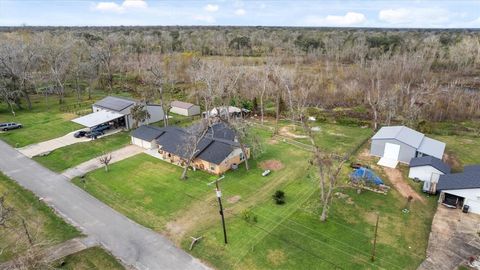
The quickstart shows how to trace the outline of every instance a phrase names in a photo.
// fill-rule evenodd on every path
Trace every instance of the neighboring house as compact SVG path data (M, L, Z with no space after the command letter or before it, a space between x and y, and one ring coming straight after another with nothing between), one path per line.
M442 203L460 208L468 206L468 211L473 213L480 214L480 165L473 165L469 166L465 166L463 173L446 174L440 176L436 189L440 194L439 202Z
M250 113L250 110L246 109L242 109L237 107L231 106L218 106L220 107L216 107L209 111L203 112L202 114L204 118L209 117L216 117L218 116L223 117L227 117L227 115L230 117L235 117L240 118L238 117L243 117L249 113Z
M92 105L93 113L71 120L88 128L92 128L101 124L108 123L112 123L117 127L129 129L133 128L135 122L132 117L130 111L133 106L140 103L139 101L121 97L108 96ZM146 103L145 106L151 117L138 125L142 125L157 122L164 119L164 111L160 105L150 104Z
M408 164L412 158L426 156L431 156L442 159L446 144L442 142L432 139L419 132L404 126L390 126L386 127L382 127L372 138L371 148L370 151L371 155L381 157L381 158L378 164L381 165L394 168L400 162Z
M196 153L191 164L192 168L206 171L217 175L223 173L245 161L245 158L249 158L250 153L247 147L247 157L244 156L239 144L235 140L233 131L230 130L224 125L220 123L210 127L205 136L200 141L197 146ZM186 129L172 126L162 127L142 126L131 133L132 143L149 150L147 152L154 156L163 160L184 167L187 161L189 152L188 132Z
M171 107L170 112L181 115L188 116L192 116L199 115L200 113L200 106L185 102L179 101L175 101L171 102Z

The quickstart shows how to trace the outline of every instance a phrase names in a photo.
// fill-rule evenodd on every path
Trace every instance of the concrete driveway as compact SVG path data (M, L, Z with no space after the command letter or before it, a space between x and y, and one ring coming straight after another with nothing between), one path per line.
M68 178L68 179L72 179L79 176L82 176L89 172L104 166L99 162L98 157L78 165L63 172L62 175ZM110 164L112 164L138 154L144 152L144 149L138 146L134 145L129 145L119 149L107 154L111 155L111 159Z
M30 158L36 156L48 153L56 149L76 143L83 142L91 141L93 139L83 137L81 138L76 138L72 135L80 130L84 130L86 129L81 129L69 133L61 137L60 137L39 143L30 145L16 149L26 156ZM98 138L114 134L123 130L117 129L108 132Z
M418 267L418 270L447 270L456 269L461 264L467 261L470 256L480 255L480 237L477 232L480 232L480 215L470 213L466 214L462 213L460 209L451 209L447 208L442 205L438 205L438 208L433 220L427 251L427 257L423 263Z
M138 269L180 269L184 270L197 269L209 269L205 265L187 253L173 245L169 240L153 231L142 226L127 218L68 181L68 179L45 168L0 140L0 170L5 174L27 189L33 192L56 210L59 215L82 231L86 235L93 237L115 256L127 265L130 265Z

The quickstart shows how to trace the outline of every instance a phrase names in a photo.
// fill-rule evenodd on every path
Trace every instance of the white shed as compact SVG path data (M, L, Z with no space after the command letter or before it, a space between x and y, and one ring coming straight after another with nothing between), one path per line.
M440 175L447 174L451 172L451 168L441 160L437 158L429 156L423 156L425 157L412 158L409 165L410 167L409 174L408 178L414 179L416 178L422 181L436 182Z
M199 115L200 113L200 106L185 102L179 101L174 101L171 103L171 107L170 112L177 114L186 116L190 116Z

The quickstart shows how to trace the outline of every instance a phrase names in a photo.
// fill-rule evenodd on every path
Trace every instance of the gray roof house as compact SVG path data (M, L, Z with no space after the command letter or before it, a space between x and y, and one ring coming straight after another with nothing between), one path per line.
M239 143L235 141L234 134L227 126L222 123L218 123L209 128L206 135L200 140L195 151L194 159L199 168L211 172L218 174L222 173L229 169L232 164L240 164L244 159ZM155 156L179 165L189 158L190 152L188 148L189 142L189 138L188 129L195 128L195 125L188 128L183 128L171 126L161 128L149 126L141 126L131 133L132 143L149 150L147 152Z
M191 103L179 101L174 101L170 103L171 107L170 112L186 116L190 116L199 115L200 113L200 106Z
M374 156L383 157L387 156L391 159L395 159L402 163L409 164L412 158L426 156L431 156L442 159L446 144L428 137L421 133L405 126L388 126L386 127L382 127L372 138L370 153Z
M463 172L459 173L441 175L436 186L436 191L441 193L440 194L439 202L461 208L469 212L480 214L480 165L470 165L465 167ZM466 205L469 208L465 209Z

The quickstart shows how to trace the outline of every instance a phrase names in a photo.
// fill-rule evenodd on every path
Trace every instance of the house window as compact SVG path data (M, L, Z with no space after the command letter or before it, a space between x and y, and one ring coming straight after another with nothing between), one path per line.
M213 167L212 165L210 168L211 171L214 171L215 169L214 165Z
M244 160L244 156L243 153L244 152L240 153L240 161L243 161Z
M169 152L168 157L171 157L171 154Z

